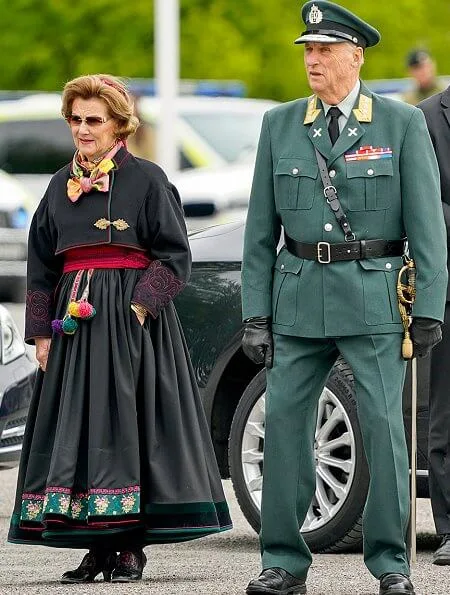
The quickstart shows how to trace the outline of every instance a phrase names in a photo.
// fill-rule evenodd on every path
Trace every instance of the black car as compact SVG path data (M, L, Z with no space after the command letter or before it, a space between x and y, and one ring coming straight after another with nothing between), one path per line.
M252 363L243 353L241 346L242 339L240 280L244 222L235 222L214 227L189 235L193 257L193 271L189 285L175 301L184 330L211 431L214 446L222 477L231 478L242 511L253 528L259 530L261 493L263 470L265 370ZM357 417L352 372L344 360L340 359L336 363L320 399L315 440L316 468L316 491L302 529L305 539L313 552L337 552L360 547L362 535L362 515L369 482L369 476ZM428 497L427 474L427 445L429 362L428 358L418 361L418 431L417 496ZM411 419L411 382L407 380L404 392L404 421L409 443Z
M16 466L20 458L24 430L36 372L36 365L26 352L25 344L6 306L0 305L0 468Z

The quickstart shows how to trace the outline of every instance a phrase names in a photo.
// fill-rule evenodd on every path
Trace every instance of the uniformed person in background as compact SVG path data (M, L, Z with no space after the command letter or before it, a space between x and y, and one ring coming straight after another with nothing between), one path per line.
M337 356L341 353L353 370L359 420L371 478L363 519L364 559L369 570L380 582L379 594L414 594L405 542L409 515L409 466L402 414L402 391L406 367L401 355L402 327L396 296L397 274L403 263L404 239L408 240L410 254L417 266L416 291L411 332L416 356L426 355L439 340L447 282L445 227L441 207L437 163L422 111L412 106L372 94L359 78L366 48L379 42L380 32L347 10L326 0L314 0L303 5L302 16L307 28L295 42L305 45L304 62L312 96L277 106L264 115L246 227L242 281L245 352L254 362L267 365L267 378L263 488L261 518L262 574L247 585L248 594L283 594L306 593L306 577L313 558L300 532L315 489L314 436L319 398ZM285 245L276 253L283 228Z
M409 75L412 79L413 83L413 87L402 95L402 100L413 105L417 104L421 101L443 90L443 86L439 82L436 76L436 65L429 52L423 49L414 49L409 52L406 59L406 63Z
M442 328L443 340L432 353L431 360L429 418L429 482L431 503L436 531L441 538L441 543L433 556L433 563L439 565L450 565L450 443L449 439L450 417L450 391L448 379L448 363L450 359L450 286L447 291L447 300L445 309L444 324ZM418 105L424 112L432 141L437 157L440 173L442 205L448 239L450 235L450 88L429 98ZM446 250L448 268L450 265L450 257Z

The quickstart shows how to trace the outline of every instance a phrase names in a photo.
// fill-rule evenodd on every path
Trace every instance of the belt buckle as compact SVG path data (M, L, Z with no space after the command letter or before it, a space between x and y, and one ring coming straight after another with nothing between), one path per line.
M326 264L331 262L331 248L330 243L322 241L317 243L317 259L319 263ZM322 250L326 250L326 254L324 257L322 254Z

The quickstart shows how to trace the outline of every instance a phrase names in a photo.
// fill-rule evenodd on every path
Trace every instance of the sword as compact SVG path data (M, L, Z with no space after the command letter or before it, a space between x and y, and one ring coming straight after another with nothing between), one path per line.
M406 360L411 360L411 456L410 468L411 470L410 481L410 513L409 528L407 538L407 543L409 550L411 563L416 563L416 554L417 550L416 541L416 519L417 515L416 494L417 452L417 358L413 356L413 345L410 336L409 328L411 321L411 316L412 306L414 302L416 289L415 284L415 265L413 260L409 259L399 272L397 286L397 293L399 309L404 329L404 337L402 343L402 357ZM407 276L407 284L402 283L402 276L405 272Z
M413 357L411 361L411 448L411 476L410 480L411 490L410 528L410 560L414 565L416 562L416 516L417 512L416 501L416 483L417 461L417 358Z

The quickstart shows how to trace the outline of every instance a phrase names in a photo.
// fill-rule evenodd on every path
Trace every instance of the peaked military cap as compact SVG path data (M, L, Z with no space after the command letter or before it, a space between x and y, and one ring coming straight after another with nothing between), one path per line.
M337 43L347 41L363 48L376 45L379 41L381 37L377 29L373 27L348 10L332 2L324 0L314 0L306 3L302 8L301 14L304 22L307 28L294 43L299 44L308 42Z

